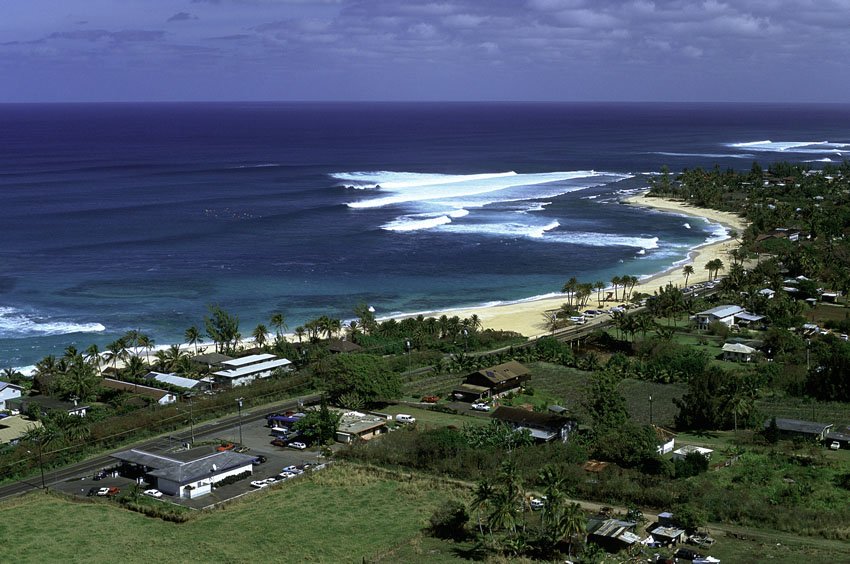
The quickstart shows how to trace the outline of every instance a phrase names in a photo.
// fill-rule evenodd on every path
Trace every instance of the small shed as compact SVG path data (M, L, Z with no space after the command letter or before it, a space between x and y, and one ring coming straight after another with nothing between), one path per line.
M741 343L731 343L727 342L722 346L723 359L727 361L740 362L750 362L754 360L758 351L754 348L748 346Z

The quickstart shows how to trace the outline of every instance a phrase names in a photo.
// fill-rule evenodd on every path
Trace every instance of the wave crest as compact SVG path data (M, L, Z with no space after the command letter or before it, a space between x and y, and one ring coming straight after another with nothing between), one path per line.
M0 338L22 338L36 336L49 336L76 333L96 333L106 331L105 326L100 323L83 323L54 320L47 316L29 314L14 307L0 307Z

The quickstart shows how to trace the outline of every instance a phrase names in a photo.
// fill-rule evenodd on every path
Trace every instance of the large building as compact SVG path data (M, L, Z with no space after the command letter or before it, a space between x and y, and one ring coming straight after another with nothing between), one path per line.
M177 401L177 395L167 390L124 381L116 380L109 378L104 378L102 382L102 386L108 388L150 398L160 405L167 405Z
M150 483L165 494L188 499L192 499L211 493L213 485L229 477L253 472L253 456L228 451L220 452L212 452L207 448L200 448L167 455L155 454L135 449L120 452L110 455L121 462L123 473L142 476Z
M517 430L527 430L535 440L542 442L556 441L567 442L570 432L578 426L575 421L553 413L536 412L523 409L505 406L499 406L492 415L493 419L509 424Z
M248 384L255 380L270 377L274 371L281 369L287 371L292 369L292 363L287 359L278 357L272 354L258 354L227 360L221 362L222 369L211 374L215 380L216 385L223 387L235 387Z

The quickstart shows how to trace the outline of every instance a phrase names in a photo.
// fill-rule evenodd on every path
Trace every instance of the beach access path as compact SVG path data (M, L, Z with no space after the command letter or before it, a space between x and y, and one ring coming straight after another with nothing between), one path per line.
M485 328L518 332L530 338L542 337L550 333L547 324L547 313L560 308L566 299L560 295L532 301L492 306L455 309L442 312L449 316L457 315L463 319L476 314ZM687 264L693 265L694 272L688 280L689 284L708 281L708 272L705 268L706 263L719 258L727 266L731 263L730 253L741 245L738 240L731 238L697 247L690 251L688 261L640 281L634 290L650 294L669 284L680 287L685 287L685 277L681 269ZM683 202L655 197L648 197L643 193L622 200L626 204L640 206L683 216L708 219L740 234L747 228L747 222L736 214L705 208L695 207ZM614 302L598 303L594 296L588 302L588 309L606 309L618 304ZM564 282L571 276L565 273Z

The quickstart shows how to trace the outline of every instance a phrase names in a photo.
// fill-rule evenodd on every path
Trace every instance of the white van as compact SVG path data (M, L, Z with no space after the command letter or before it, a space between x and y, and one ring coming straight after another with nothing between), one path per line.
M407 414L398 414L395 416L395 420L400 423L415 423L416 419L412 416Z

